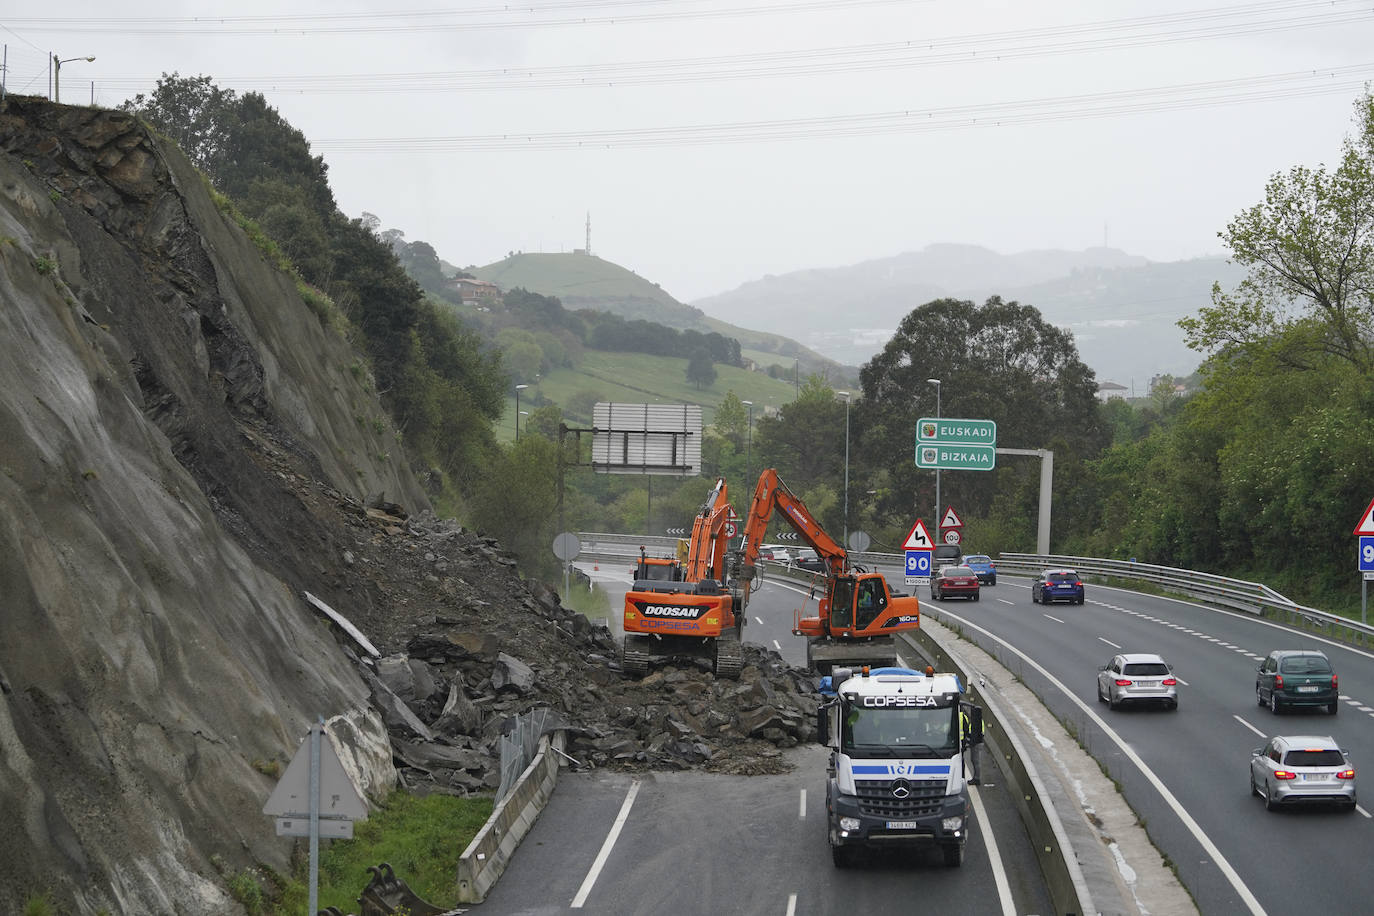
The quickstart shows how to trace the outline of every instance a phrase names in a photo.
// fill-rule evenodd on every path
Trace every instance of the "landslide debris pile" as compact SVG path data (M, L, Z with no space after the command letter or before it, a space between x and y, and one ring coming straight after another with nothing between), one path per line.
M746 645L746 664L739 681L718 679L703 665L664 665L637 679L621 672L617 647L606 628L561 605L555 590L520 578L513 559L494 542L426 512L410 519L369 508L329 490L353 525L356 539L345 560L374 593L386 596L385 607L354 623L376 644L383 657L358 659L391 735L401 777L408 784L462 794L493 789L499 780L496 740L516 715L542 706L555 711L570 725L568 754L586 766L673 768L700 766L715 771L746 774L779 772L783 765L780 750L813 738L817 697L812 682L773 652Z

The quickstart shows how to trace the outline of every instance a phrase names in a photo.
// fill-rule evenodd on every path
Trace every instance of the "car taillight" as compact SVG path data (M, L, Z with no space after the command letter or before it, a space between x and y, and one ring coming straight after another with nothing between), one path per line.
M1083 584L1081 580L1073 582L1075 587L1080 587L1080 589L1083 585Z
M1282 675L1275 674L1274 685L1273 684L1274 689L1283 689L1283 680Z
M1351 768L1339 772L1336 774L1338 779L1350 780L1355 778L1355 771Z
M1337 688L1338 681L1337 676L1333 672L1331 679L1331 686L1333 690Z
M1123 687L1132 685L1132 681L1128 679L1120 678L1115 680L1115 685L1119 687Z
M1162 683L1165 686L1176 686L1177 682L1175 678L1171 677L1163 679Z
M1283 780L1290 780L1295 779L1297 774L1291 771L1283 770L1276 770L1273 775L1276 779Z

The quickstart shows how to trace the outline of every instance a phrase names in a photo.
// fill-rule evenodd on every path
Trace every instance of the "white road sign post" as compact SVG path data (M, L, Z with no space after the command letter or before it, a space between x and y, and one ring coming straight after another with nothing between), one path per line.
M928 585L930 581L932 558L934 544L922 521L918 519L903 542L902 546L905 552L905 570L904 583L909 586Z
M277 836L309 836L309 914L318 911L318 886L319 838L352 838L352 820L367 819L366 804L345 771L331 740L326 740L323 718L319 718L293 757L280 781L263 807L263 814L275 817Z

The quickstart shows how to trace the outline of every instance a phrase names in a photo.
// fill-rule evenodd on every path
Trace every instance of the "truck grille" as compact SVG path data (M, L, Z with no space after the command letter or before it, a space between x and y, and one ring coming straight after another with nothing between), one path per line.
M941 809L945 792L945 782L902 781L910 793L904 798L896 798L893 793L895 782L887 780L856 780L856 790L862 814L889 820L912 819L919 816L938 813Z

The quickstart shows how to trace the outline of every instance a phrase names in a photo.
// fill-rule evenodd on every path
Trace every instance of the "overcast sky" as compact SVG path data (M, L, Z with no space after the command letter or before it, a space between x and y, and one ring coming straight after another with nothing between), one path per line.
M338 204L350 217L369 211L459 266L491 263L513 250L559 252L583 247L589 211L593 253L641 274L685 302L770 274L851 264L945 242L979 244L1000 252L1107 245L1163 262L1224 252L1216 234L1239 210L1261 200L1265 179L1294 165L1334 162L1352 122L1352 104L1374 73L1374 11L1348 0L1257 2L1230 0L1018 0L529 0L518 10L487 0L387 10L376 0L208 3L55 1L0 17L9 92L48 94L52 52L67 61L59 70L63 101L113 105L154 86L162 72L210 76L223 88L259 92L324 155Z

